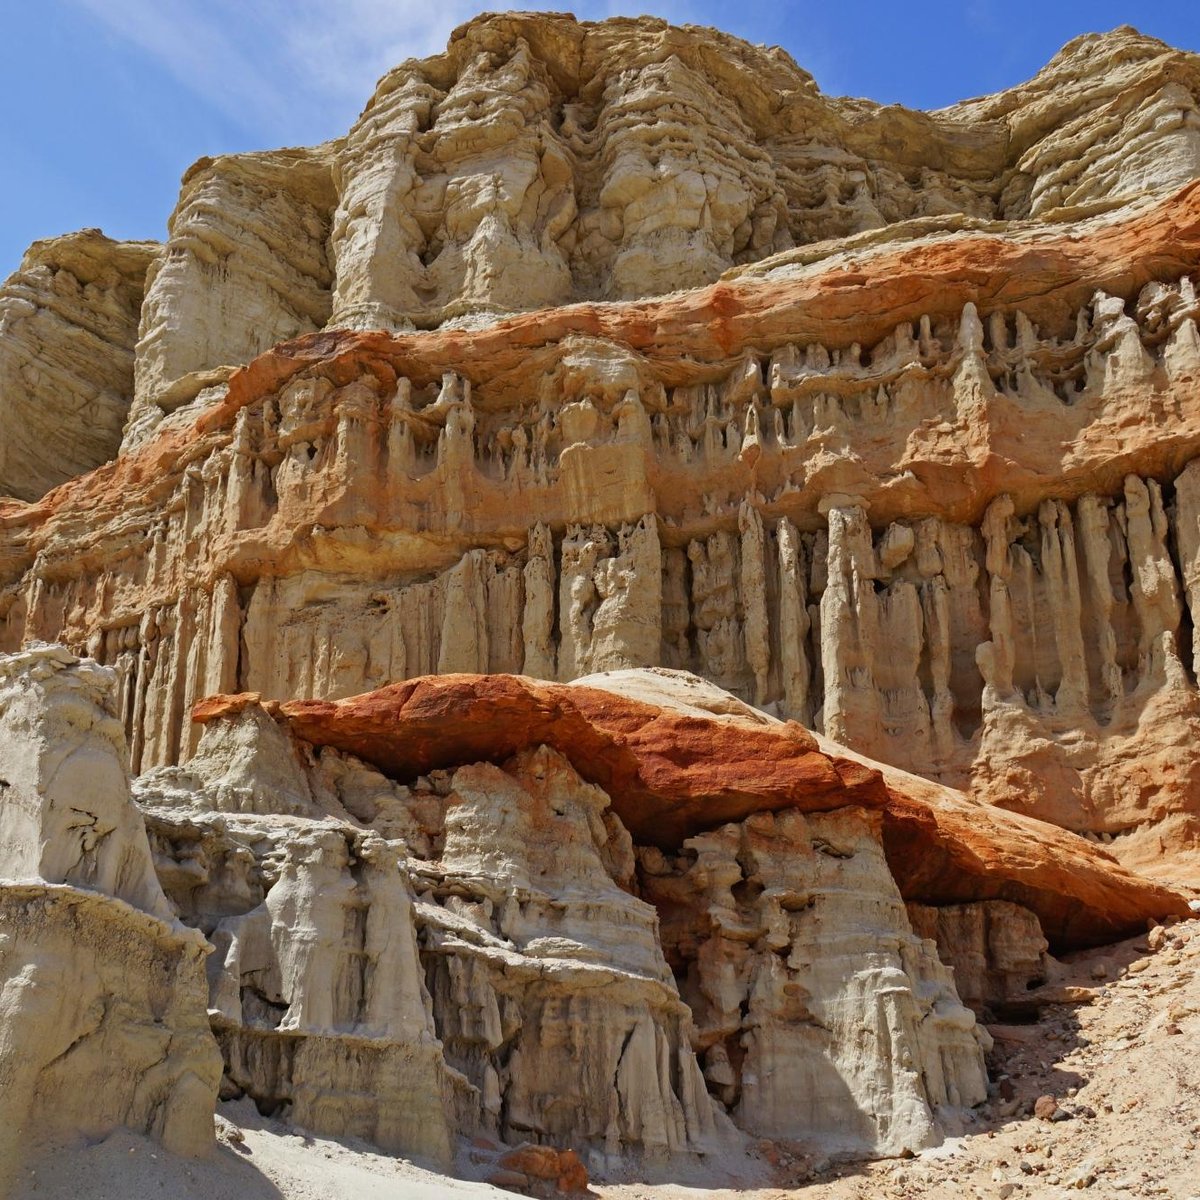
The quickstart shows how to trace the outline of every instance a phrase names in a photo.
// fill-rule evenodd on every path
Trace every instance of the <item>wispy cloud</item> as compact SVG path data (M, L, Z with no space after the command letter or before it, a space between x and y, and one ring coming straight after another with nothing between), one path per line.
M140 50L193 92L248 131L269 140L308 140L342 130L366 101L378 77L405 58L427 56L444 48L450 30L482 9L502 5L482 5L472 0L225 0L69 0L110 32ZM532 8L554 6L532 3Z
M97 22L169 71L180 83L208 101L215 108L248 129L277 126L287 123L287 108L274 79L274 53L269 53L266 61L245 30L248 23L244 15L231 26L222 19L223 0L208 5L178 0L72 0L76 7L89 13Z

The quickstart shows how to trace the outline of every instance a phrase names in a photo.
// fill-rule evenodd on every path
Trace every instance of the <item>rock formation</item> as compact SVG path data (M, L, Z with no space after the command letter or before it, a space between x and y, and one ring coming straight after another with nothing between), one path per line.
M96 230L84 231L32 245L17 271L0 288L0 473L0 492L33 501L52 487L110 460L119 449L132 395L138 321L144 298L146 273L157 248L151 243L115 243Z
M759 1135L833 1145L840 1150L897 1152L935 1140L934 1114L979 1103L987 1096L980 1053L992 1043L958 999L950 970L939 960L935 943L913 935L884 859L877 814L843 808L827 814L762 813L686 840L678 858L652 852L644 857L646 891L664 914L663 940L697 1018L696 1040L710 1085L744 1128Z
M623 671L563 687L507 676L434 676L340 703L262 703L256 696L216 697L197 706L203 729L189 763L142 774L130 802L112 672L49 646L3 659L5 916L9 965L3 1008L12 1137L34 1128L48 1145L120 1123L157 1132L169 1147L200 1151L210 1137L219 1045L223 1097L250 1096L264 1113L286 1112L299 1126L449 1163L460 1134L577 1147L603 1172L636 1161L646 1169L735 1149L742 1135L777 1137L845 1153L901 1153L937 1142L943 1123L987 1097L983 1054L991 1043L954 988L958 971L976 1008L998 1008L1047 972L1045 931L1061 949L1112 937L1152 916L1187 912L1181 897L1126 872L1086 840L915 780L837 755L808 735L683 672ZM99 1069L110 1079L104 1107L65 1102L64 1092Z
M692 675L660 669L608 673L563 686L504 676L446 676L421 679L338 702L300 701L269 705L302 741L359 757L396 779L409 780L474 759L502 762L535 746L550 746L611 797L616 814L638 842L674 849L689 835L770 811L829 812L849 804L880 813L889 866L907 900L942 905L989 900L1009 900L1030 909L1059 948L1100 943L1137 928L1157 912L1185 912L1177 894L1119 867L1109 854L1046 823L983 805L962 794L851 754L795 725L761 713ZM197 706L195 717L206 724L260 704L253 694L209 699Z
M884 855L881 814L862 791L863 767L847 786L830 770L816 815L788 807L773 815L772 783L742 781L744 821L661 848L635 844L626 825L670 840L673 823L633 818L642 801L637 779L661 787L660 757L689 758L698 739L671 711L585 688L544 689L539 699L570 725L571 696L610 701L618 724L654 726L656 742L630 740L621 748L634 778L603 771L607 789L585 781L572 762L591 758L579 712L567 737L521 722L511 695L528 696L531 683L502 676L420 680L434 691L426 707L397 705L387 689L324 713L271 714L252 697L219 698L201 705L205 731L188 766L154 770L136 781L164 885L181 918L202 928L216 948L209 970L209 1011L226 1060L225 1095L249 1094L266 1110L286 1104L299 1125L447 1158L455 1131L576 1146L610 1168L630 1155L652 1164L679 1155L711 1154L736 1143L736 1130L826 1142L848 1152L899 1152L937 1140L937 1118L983 1100L985 1036L959 1001L934 944L914 936ZM1092 870L1140 913L1170 911L1179 900L1097 860ZM816 748L783 733L778 778L793 773L792 804L804 802ZM722 810L715 783L693 775L693 823ZM754 736L750 719L692 716L711 735ZM897 950L866 973L845 966L883 944ZM454 684L512 690L507 707ZM470 730L479 714L504 740L487 744ZM425 749L421 767L401 766L396 747ZM658 681L669 693L700 682L674 674ZM883 1047L863 1057L863 1023ZM1091 847L1075 838L1079 859L1083 878ZM369 746L374 764L350 752L350 745ZM353 732L338 728L340 714L353 712ZM892 1089L880 1083L898 1072L908 1081ZM878 995L894 996L894 1009L878 1009Z
M887 1154L926 1145L986 1090L980 1014L1020 1013L1054 972L1049 953L1106 942L1187 907L1177 885L1200 882L1200 640L1200 59L1127 29L1075 39L1029 83L931 114L824 96L787 54L663 21L484 15L455 32L445 54L389 72L348 135L316 148L202 159L186 175L165 245L116 244L91 231L35 245L0 294L0 533L0 645L14 731L0 751L7 907L28 892L46 911L12 944L22 964L44 944L103 993L141 939L154 943L155 992L129 997L128 1021L168 1011L180 1029L147 1087L103 1116L199 1147L192 1103L211 1096L220 1045L223 1093L317 1130L450 1161L459 1135L575 1147L601 1170L715 1154L749 1133ZM72 789L108 798L81 826L38 763L92 741ZM62 941L61 904L138 931L85 952ZM23 1121L65 1078L50 1060L7 1100ZM17 995L0 1023L0 1071L22 1021L66 1022ZM66 1104L53 1136L88 1125ZM88 696L61 718L47 694ZM126 798L125 745L141 819Z
M1191 402L1200 365L1192 271L1200 248L1197 186L1089 198L1089 206L997 218L932 217L773 255L706 288L640 304L576 305L496 322L492 302L475 302L477 330L455 325L416 333L355 332L311 297L280 301L281 278L326 279L329 263L289 242L297 262L262 264L270 231L233 239L234 196L272 195L253 211L320 242L321 164L350 154L348 146L199 165L189 177L175 226L197 227L150 272L125 454L41 502L0 512L0 645L58 638L117 667L135 769L184 760L195 744L179 714L204 693L248 688L273 697L340 696L438 670L518 671L566 680L599 669L659 664L695 670L758 705L807 723L865 754L1107 840L1136 865L1197 836L1197 784L1176 751L1195 731L1193 460L1200 448ZM1051 75L1117 48L1139 54L1155 44L1121 33L1068 48ZM272 349L231 376L224 364L323 322L328 331ZM463 35L504 40L514 27L494 17ZM371 265L365 252L330 251L343 275ZM194 256L231 244L218 278ZM1163 53L1171 71L1190 79L1191 57ZM975 105L936 118L961 125ZM577 29L554 18L532 18L546 29Z
M205 939L176 920L155 875L143 821L130 797L122 726L112 710L113 673L56 647L42 647L0 658L0 1188L6 1192L21 1162L40 1148L79 1135L101 1137L119 1126L152 1133L177 1153L202 1154L213 1141L212 1115L221 1067L204 1011Z

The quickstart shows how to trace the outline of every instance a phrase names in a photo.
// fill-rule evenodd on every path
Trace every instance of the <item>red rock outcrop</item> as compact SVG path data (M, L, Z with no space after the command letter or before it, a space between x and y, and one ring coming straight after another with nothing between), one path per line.
M302 701L268 705L303 741L354 755L400 781L474 761L504 762L524 750L547 744L566 757L582 777L601 786L635 840L676 850L687 836L763 811L826 812L852 805L882 810L888 864L906 900L934 906L984 900L1011 900L1035 912L1056 949L1102 943L1142 927L1147 919L1188 913L1185 897L1133 875L1092 843L1042 822L988 807L957 792L843 752L792 723L758 723L739 718L692 715L584 685L553 685L513 676L449 675L417 679L340 701ZM192 717L202 723L240 712L259 697L214 697L196 705Z

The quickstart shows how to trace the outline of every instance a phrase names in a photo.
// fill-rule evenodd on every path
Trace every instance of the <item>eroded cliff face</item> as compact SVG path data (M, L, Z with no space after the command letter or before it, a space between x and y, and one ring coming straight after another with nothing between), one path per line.
M102 1138L119 1126L154 1134L172 1151L199 1156L212 1144L220 1058L204 1012L205 939L177 921L156 877L142 817L130 800L123 731L112 709L112 672L54 647L38 647L14 656L0 656L0 1187L6 1194L20 1168L44 1148L78 1137Z
M934 942L914 936L884 853L881 815L853 804L850 787L830 786L817 815L763 812L663 850L636 844L618 813L637 811L630 784L614 777L611 793L581 777L568 757L507 714L491 717L511 746L486 752L463 733L471 699L450 692L437 706L436 730L447 742L435 768L414 777L388 757L389 747L430 744L419 710L396 710L385 692L360 698L351 714L375 713L381 733L360 734L388 775L341 748L336 717L315 712L271 717L253 696L208 702L198 751L186 768L158 768L137 781L164 884L181 917L203 929L214 944L208 1007L226 1058L225 1095L250 1094L263 1107L285 1106L304 1127L365 1136L390 1148L447 1154L455 1132L574 1146L610 1170L633 1158L647 1165L732 1150L741 1135L778 1136L852 1153L896 1153L938 1141L941 1125L986 1097L985 1035L959 1000ZM1109 864L1111 883L1153 910L1173 905ZM688 752L664 707L658 753ZM639 742L625 748L650 779L654 750ZM780 740L800 781L803 755L780 726ZM725 734L749 736L757 726L740 716ZM668 692L700 681L673 675L662 680ZM721 737L720 717L691 718ZM747 809L771 803L765 791Z
M36 245L0 297L0 492L0 644L0 654L55 641L107 668L158 876L147 875L140 818L80 858L74 823L34 838L38 813L4 795L15 873L126 900L179 939L178 919L210 939L206 1003L224 1060L223 1089L313 1128L448 1160L460 1134L577 1145L599 1165L716 1153L746 1133L891 1153L927 1144L987 1087L975 1014L1019 1012L1054 974L1048 951L1100 943L1185 907L1173 884L1200 881L1200 690L1200 304L1200 60L1126 29L1075 40L1028 84L932 114L826 97L784 53L660 21L485 15L455 33L445 54L391 71L348 136L319 147L203 160L187 173L165 246L118 245L90 232ZM20 747L11 786L40 788Z
M455 32L444 56L401 64L383 79L348 135L316 148L201 159L186 175L165 246L128 248L119 270L137 296L86 296L87 330L105 310L121 309L119 336L101 335L127 356L144 289L133 382L123 358L115 400L130 413L125 445L141 445L166 414L211 402L232 370L275 343L322 327L401 330L492 319L507 313L581 301L633 299L702 286L749 264L828 257L840 247L915 236L940 228L995 229L1106 210L1184 185L1200 169L1200 70L1196 58L1128 29L1076 38L1034 79L1007 92L928 114L825 95L782 50L754 47L725 35L645 18L590 24L551 14L483 16ZM63 431L39 472L17 457L0 467L0 489L25 499L113 454L112 433L81 455L89 424L55 394L46 427ZM89 395L115 383L91 361L74 386ZM3 385L5 403L15 406L37 379ZM69 238L41 255L74 256ZM25 267L9 284L25 291Z
M691 1001L707 1080L744 1127L762 1135L832 1144L842 1150L900 1152L908 1145L929 1141L936 1112L978 1104L988 1095L980 1057L991 1041L961 1002L933 944L912 934L884 857L878 816L843 808L827 815L761 814L687 840L678 859L651 852L644 859L646 892L665 914L663 938ZM890 1048L885 1059L863 1052L868 1043Z
M443 57L403 64L387 75L347 137L314 150L204 160L187 175L163 256L151 272L139 344L136 397L126 445L137 445L162 418L269 344L319 327L405 330L587 300L628 300L712 283L726 270L790 250L923 220L1004 224L1059 212L1113 205L1186 183L1200 170L1200 70L1195 59L1128 30L1071 43L1033 82L999 96L930 114L825 97L787 55L716 34L645 19L592 25L535 14L478 19L455 33Z
M1190 185L1177 195L1075 226L980 238L944 235L858 252L853 264L790 266L651 305L562 308L549 320L514 319L476 333L326 334L271 352L237 375L221 403L36 505L5 508L0 641L12 649L29 637L61 639L117 668L135 770L185 759L195 745L182 713L205 693L246 688L274 697L339 696L434 671L512 671L566 680L604 669L658 664L697 671L751 702L811 726L869 756L1106 839L1136 862L1150 863L1160 837L1194 842L1200 795L1185 755L1196 722L1195 583L1198 335L1189 266L1200 251L1200 192ZM852 331L892 328L870 344L826 347ZM957 302L946 316L904 316L947 299ZM984 284L964 284L964 270L988 262Z
M256 694L210 698L196 708L203 730L187 765L155 768L128 784L113 672L53 646L0 659L3 788L6 987L0 1012L11 1122L5 1164L120 1124L158 1134L169 1148L202 1152L211 1135L219 1060L222 1098L245 1097L304 1128L450 1164L461 1136L573 1147L601 1174L736 1156L750 1135L856 1156L905 1153L935 1144L989 1095L984 1055L992 1042L975 1018L1033 1005L1053 968L1044 931L1061 947L1083 946L1187 909L1184 897L1131 874L1084 839L831 751L798 726L767 716L694 676L672 671L616 671L565 687L509 676L434 676L341 702L264 703ZM67 1093L104 1068L105 1103L82 1106Z
M17 270L0 288L0 494L31 501L58 484L112 459L120 446L133 390L134 350L147 270L157 248L151 243L115 243L96 230L85 231L33 244Z

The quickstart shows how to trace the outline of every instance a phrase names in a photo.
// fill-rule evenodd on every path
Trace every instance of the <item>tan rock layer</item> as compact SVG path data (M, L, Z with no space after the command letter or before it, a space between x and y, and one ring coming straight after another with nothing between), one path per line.
M131 800L121 726L112 709L114 673L69 655L62 647L40 647L0 660L0 1194L6 1195L25 1158L38 1149L83 1137L100 1140L120 1126L153 1134L172 1151L199 1156L211 1149L220 1060L205 1014L205 961L209 948L200 933L179 924L156 877L142 816Z
M830 348L875 343L904 321L913 322L930 313L956 312L970 302L983 314L1014 309L1047 328L1063 330L1097 289L1127 296L1151 281L1175 280L1200 264L1200 181L1192 181L1165 199L1145 204L1120 220L1097 220L1083 237L1078 230L1036 229L1009 236L965 235L891 246L820 264L820 269L762 278L733 279L665 298L621 303L571 305L513 316L480 330L439 330L411 334L329 331L295 339L260 356L231 378L228 396L196 423L201 433L224 425L239 408L273 392L304 368L321 364L338 382L375 374L390 381L401 374L420 387L439 380L445 371L456 371L497 400L519 386L539 351L576 334L605 338L636 350L655 366L664 384L685 384L705 377L712 365L728 364L747 350L770 351L788 342L820 343Z
M638 841L677 847L685 836L763 810L827 811L853 804L883 810L883 845L904 899L931 905L1003 898L1033 910L1054 946L1097 944L1138 928L1148 917L1188 911L1183 896L1132 875L1088 841L1029 818L987 807L944 787L821 746L813 736L791 723L774 728L741 721L689 716L587 687L541 684L518 676L455 676L427 677L338 702L298 701L274 707L299 738L352 753L398 779L413 778L430 769L481 760L503 761L521 749L547 743L568 758L580 775L609 792L614 810ZM203 722L258 701L244 696L212 698L195 707L194 718Z
M0 495L32 500L59 484L112 458L119 448L133 385L135 339L146 274L156 247L147 243L115 243L95 229L33 243L18 268L0 287Z
M204 158L185 175L164 254L150 275L137 356L137 387L125 447L137 445L170 412L268 344L316 328L404 329L579 301L631 299L711 284L726 269L755 271L782 253L789 264L826 256L842 243L860 245L942 229L1005 231L1010 223L1102 211L1193 179L1200 167L1200 58L1127 29L1075 39L1035 78L1005 93L931 114L821 95L812 78L778 48L755 47L710 29L678 28L650 18L589 23L554 14L486 14L455 31L444 55L404 63L389 72L346 137L309 149Z
M741 353L809 342L836 348L879 341L900 323L935 314L956 314L969 302L982 314L1018 309L1028 319L1062 329L1098 289L1126 296L1150 280L1175 280L1200 264L1200 182L1192 182L1165 200L1146 204L1125 219L1097 222L1089 229L1047 230L1021 237L951 237L878 250L857 261L764 280L731 281L660 300L598 305L580 304L516 316L479 330L447 330L403 335L326 331L278 345L232 374L226 396L206 410L194 425L166 430L136 451L61 486L29 506L0 501L0 528L28 529L38 542L53 532L56 515L87 508L91 525L127 510L132 496L162 503L174 486L173 471L206 455L208 447L197 435L229 434L238 411L278 392L288 380L310 370L340 387L363 379L390 393L402 377L417 387L432 384L453 370L472 382L478 402L501 406L516 399L530 377L559 359L567 338L581 335L604 338L643 354L663 383L683 385L724 376ZM972 467L992 484L972 496L969 512L946 509L949 519L977 519L991 496L1011 486L1013 464L992 458ZM1105 471L1089 461L1087 473L1058 481L1064 495L1098 485ZM1111 456L1107 472L1115 489L1133 461ZM1200 439L1172 450L1176 470L1193 454ZM0 570L15 550L0 546Z

